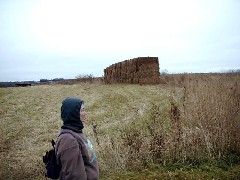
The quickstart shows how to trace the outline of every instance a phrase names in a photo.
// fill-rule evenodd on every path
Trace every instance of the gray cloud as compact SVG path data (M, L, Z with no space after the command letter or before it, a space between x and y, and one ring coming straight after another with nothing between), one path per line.
M160 69L166 69L170 72L200 72L219 71L223 69L240 69L240 23L238 23L240 16L240 1L235 0L221 1L209 1L205 0L199 1L173 1L160 2L151 0L147 1L120 1L117 5L104 0L100 2L96 1L92 4L82 1L53 1L49 2L37 1L0 1L0 81L29 80L38 80L42 78L73 78L79 74L91 74L102 77L104 68L114 63L140 56L159 56Z

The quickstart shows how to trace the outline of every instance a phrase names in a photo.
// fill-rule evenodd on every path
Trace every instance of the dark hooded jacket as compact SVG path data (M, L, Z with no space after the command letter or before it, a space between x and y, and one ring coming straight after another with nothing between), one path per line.
M74 98L68 98L63 101L61 109L61 117L63 121L63 125L60 132L61 134L58 138L56 145L57 162L61 165L60 175L59 179L64 180L99 180L99 168L97 162L96 156L94 152L93 147L91 143L82 132L83 125L80 119L80 109L83 103L80 99Z

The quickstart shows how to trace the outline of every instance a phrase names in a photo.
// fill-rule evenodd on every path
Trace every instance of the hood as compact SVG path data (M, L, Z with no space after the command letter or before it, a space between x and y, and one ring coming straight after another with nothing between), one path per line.
M84 105L84 103L81 99L77 98L69 97L65 99L64 99L62 103L61 110L61 119L63 120L63 124L62 128L64 129L68 129L72 130L76 132L80 132L84 127L82 122L80 119L80 110L83 103Z

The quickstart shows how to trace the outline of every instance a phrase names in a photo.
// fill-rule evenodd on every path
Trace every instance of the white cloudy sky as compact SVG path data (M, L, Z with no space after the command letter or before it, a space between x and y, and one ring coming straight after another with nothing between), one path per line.
M105 0L0 0L0 81L38 80L44 78L50 79L55 78L74 78L79 74L92 74L96 76L103 76L103 69L114 63L141 56L158 56L161 70L166 69L170 72L212 72L240 68L240 0L123 0L119 1Z

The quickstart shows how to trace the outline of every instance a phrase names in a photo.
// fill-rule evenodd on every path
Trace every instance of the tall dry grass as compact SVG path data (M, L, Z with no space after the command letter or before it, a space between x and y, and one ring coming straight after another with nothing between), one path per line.
M232 75L227 74L217 75L207 74L209 75L181 75L168 82L171 86L171 93L161 99L147 103L147 107L144 114L137 113L132 116L127 123L119 125L119 128L111 129L111 133L107 132L108 136L99 150L103 170L109 171L138 170L152 163L161 163L165 165L173 163L184 163L197 164L207 162L223 161L229 164L240 163L240 94L240 76L236 74Z
M184 82L181 111L182 113L182 118L181 126L183 130L182 133L181 146L184 156L192 156L212 158L220 158L230 151L239 153L240 147L240 86L239 75L233 75L225 74L227 75L199 77L193 80L188 76Z
M85 100L85 105L88 112L88 123L83 130L94 144L100 166L101 172L118 172L140 170L152 164L168 165L174 163L199 164L197 163L220 161L229 165L240 164L240 136L239 131L240 127L240 104L240 78L239 74L199 75L187 75L173 76L162 84L156 85L130 85L124 84L106 85L99 83L84 83L69 85L48 85L19 88L12 88L0 89L0 116L1 120L0 129L0 177L4 179L44 179L44 168L41 157L51 147L50 140L57 137L61 125L60 114L61 101L66 97L71 96L79 97Z

